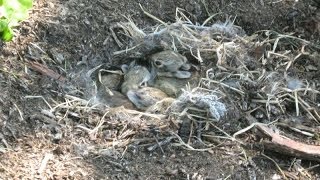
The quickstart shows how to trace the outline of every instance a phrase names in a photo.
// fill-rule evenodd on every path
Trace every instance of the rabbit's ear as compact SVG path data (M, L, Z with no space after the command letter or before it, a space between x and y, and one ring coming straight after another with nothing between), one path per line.
M124 65L121 65L121 68L124 74L125 73L126 74L128 72L129 68L130 67L126 64L122 64Z
M153 86L155 82L155 80L157 77L157 69L155 67L151 67L150 75L150 79L148 81L148 85Z
M187 71L178 71L174 73L174 76L177 78L183 79L190 78L191 77L191 73Z
M135 60L131 62L129 66L131 68L137 65L136 61Z
M128 98L138 109L145 110L146 108L146 106L142 103L143 101L142 102L141 98L137 92L132 90L129 90L126 94Z
M191 66L190 64L186 63L184 64L179 68L182 70L186 70L184 71L190 70Z

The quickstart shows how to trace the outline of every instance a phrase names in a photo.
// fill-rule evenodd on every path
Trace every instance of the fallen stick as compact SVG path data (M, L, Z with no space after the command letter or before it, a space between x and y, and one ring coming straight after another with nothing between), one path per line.
M268 136L270 139L270 141L266 140L262 141L266 149L272 150L280 153L297 157L304 159L316 161L320 161L320 146L312 145L307 144L295 141L291 139L280 135L280 134L276 133L266 125L258 123L254 125L262 132L264 136Z
M63 83L64 82L66 81L65 77L59 74L51 69L50 69L45 65L41 64L37 62L29 61L28 64L32 69L42 74L43 75L45 75L59 81Z

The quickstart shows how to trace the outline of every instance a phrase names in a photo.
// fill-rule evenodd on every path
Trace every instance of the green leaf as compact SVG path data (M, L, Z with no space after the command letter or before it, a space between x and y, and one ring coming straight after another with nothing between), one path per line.
M3 13L5 17L11 20L12 19L17 20L21 20L25 19L28 15L28 8L29 10L32 6L32 1L28 0L8 0L4 0L3 9L4 7L4 13Z
M32 7L32 0L18 0L21 5L25 7L24 8L28 9Z
M13 37L13 33L12 29L8 27L8 28L5 29L1 34L1 36L2 40L7 41L5 42L11 41Z
M4 19L0 19L0 33L4 31L8 26L8 22Z
M13 37L13 32L12 27L17 26L19 21L20 22L28 17L28 11L31 7L32 9L33 1L31 0L0 0L0 38L5 41L10 41Z

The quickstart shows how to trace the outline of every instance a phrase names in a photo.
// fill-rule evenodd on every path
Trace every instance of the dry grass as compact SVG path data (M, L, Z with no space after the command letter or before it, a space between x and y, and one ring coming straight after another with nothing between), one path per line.
M129 38L133 45L122 50L114 53L114 58L124 57L144 57L151 53L158 48L176 50L180 52L189 53L201 64L208 64L215 61L216 66L210 66L202 70L204 75L199 81L199 87L188 90L192 93L203 90L215 93L228 107L232 106L239 111L246 111L246 107L241 107L241 101L249 94L253 94L248 103L254 103L265 113L265 117L269 122L276 120L274 109L282 115L293 115L291 110L287 110L288 104L293 103L295 109L294 116L306 116L317 124L320 120L318 109L315 102L319 94L312 82L287 75L289 70L295 70L294 66L301 56L309 56L315 46L308 41L289 35L284 35L269 31L258 32L251 36L246 36L241 28L234 25L232 21L228 20L224 23L215 23L210 26L206 26L212 17L208 18L202 25L192 23L187 17L184 10L177 8L176 13L176 22L171 24L165 22L147 12L141 7L145 14L159 23L151 32L145 32L136 25L131 19L127 18L128 22L117 23L112 29L112 36L120 47L128 43L121 42L121 38L117 36L114 30L122 30L122 34ZM149 126L169 127L170 122L162 119L168 115L175 118L176 123L188 118L195 122L205 121L210 123L217 120L209 116L207 112L189 104L178 112L171 109L167 114L155 114L123 109L111 109L106 107L97 111L103 116L91 129L84 126L77 126L90 134L97 134L112 121L116 120L117 126L123 127L121 133L133 135L139 132L139 128L147 130ZM87 121L91 121L89 115L96 111L96 105L81 99L69 99L68 97L64 105L57 105L56 112L65 111L64 117L72 110L78 113L78 117L86 117ZM130 136L121 134L117 137L126 138ZM236 140L225 133L227 139ZM282 50L287 47L293 47L293 50ZM266 71L265 66L269 66L273 69ZM291 88L292 84L296 83L298 87ZM137 128L133 132L132 127ZM254 67L249 66L254 63ZM190 149L189 145L184 145Z

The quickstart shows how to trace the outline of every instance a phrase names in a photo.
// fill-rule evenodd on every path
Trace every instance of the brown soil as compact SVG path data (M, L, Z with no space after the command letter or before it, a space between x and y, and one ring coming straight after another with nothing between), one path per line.
M273 161L260 154L268 154L282 169L295 175L295 177L317 179L319 167L305 170L316 163L284 156L273 152L264 152L262 148L254 146L258 140L254 134L246 134L243 139L245 146L233 141L220 139L211 150L202 151L202 144L193 144L194 150L177 146L173 141L149 152L148 148L171 136L167 131L158 134L159 127L152 128L138 127L129 123L136 135L130 136L131 130L125 128L121 120L112 121L96 135L89 135L87 131L78 126L94 128L103 114L78 112L72 107L56 121L43 115L43 111L51 108L51 106L66 102L66 94L86 99L90 98L92 88L85 77L87 71L103 63L119 65L130 60L126 58L116 61L112 57L113 52L125 49L118 47L111 34L110 27L119 22L126 22L128 16L142 29L149 29L159 23L144 14L140 7L165 22L175 22L175 11L177 7L187 10L189 19L194 22L203 22L210 16L217 13L210 22L224 21L228 18L235 18L235 24L243 28L248 35L261 30L273 30L283 34L288 33L311 42L320 47L320 25L319 2L315 0L297 1L239 1L235 0L217 1L198 0L190 1L179 0L175 1L163 0L154 1L142 0L131 1L119 0L55 0L51 1L35 0L33 9L30 14L30 18L17 27L16 36L12 42L1 44L0 49L0 130L0 179L163 179L255 179L271 179L281 174ZM36 61L66 78L64 82L44 75L31 68L27 61ZM320 64L318 58L318 70L306 77L320 83L319 74ZM241 122L232 125L233 128L224 130L232 134L241 127L245 128ZM300 165L310 176L297 172L293 166ZM227 128L231 126L219 124L219 128ZM291 72L298 76L300 72ZM89 117L94 123L88 123ZM121 140L120 135L126 136Z

